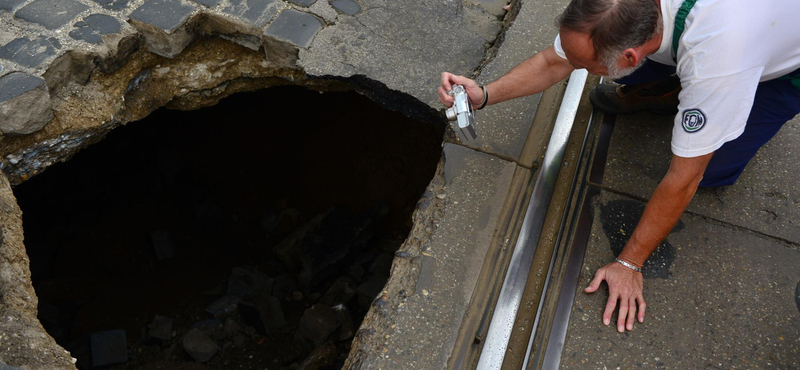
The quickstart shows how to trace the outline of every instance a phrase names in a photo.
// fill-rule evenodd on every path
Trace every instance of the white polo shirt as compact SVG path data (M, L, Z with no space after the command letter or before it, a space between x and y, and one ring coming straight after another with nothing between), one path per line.
M681 80L682 89L679 95L679 111L675 118L672 141L672 153L682 157L695 157L714 152L726 142L736 139L744 130L759 82L776 79L800 68L800 0L698 0L686 18L686 25L678 46L677 73ZM684 0L661 0L661 11L664 22L664 34L660 48L647 58L660 63L674 66L672 40L675 16ZM555 53L566 59L559 37L554 42Z

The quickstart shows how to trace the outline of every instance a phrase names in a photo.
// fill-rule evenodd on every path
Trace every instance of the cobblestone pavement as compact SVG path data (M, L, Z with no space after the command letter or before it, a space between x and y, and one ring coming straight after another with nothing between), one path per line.
M490 45L499 32L504 1L471 0L462 3L430 1L408 3L372 0L188 0L0 0L0 118L3 135L31 134L50 122L52 106L39 103L30 114L19 115L16 108L47 97L47 91L60 83L49 78L46 72L59 57L74 52L104 59L122 53L121 40L133 36L142 36L150 52L167 57L177 56L193 40L204 33L203 26L210 23L231 25L234 31L223 36L255 49L274 41L288 44L303 50L303 59L298 63L312 74L336 76L361 74L434 104L430 87L423 88L419 82L433 82L438 75L433 68L471 75L484 57L484 49ZM433 74L433 78L410 80L396 78L397 66L408 65L413 68L400 68L420 77L415 71ZM318 47L311 45L321 33ZM439 34L433 40L430 34Z

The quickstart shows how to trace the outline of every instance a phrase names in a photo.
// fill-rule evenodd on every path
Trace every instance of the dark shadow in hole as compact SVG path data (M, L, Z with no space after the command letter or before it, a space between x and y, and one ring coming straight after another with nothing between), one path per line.
M312 306L324 304L323 314L330 314L330 306L342 303L357 328L372 299L368 296L381 288L388 275L392 254L410 230L412 210L434 173L441 151L443 127L414 121L397 112L388 111L357 93L319 93L296 87L283 87L229 97L213 107L189 112L159 110L146 119L112 131L104 140L14 189L24 215L25 234L35 288L40 299L40 319L57 341L79 358L79 368L91 368L88 336L99 331L122 329L126 334L130 361L113 369L164 368L191 368L191 359L179 342L195 323L210 318L205 308L225 294L233 267L244 267L272 278L272 293L280 302L287 324L273 333L255 323L243 345L230 337L216 342L222 349L206 364L212 368L285 368L300 361L315 347L329 355L332 348L291 331ZM163 348L149 340L145 330L156 315L172 318L176 336ZM326 342L335 344L337 356L327 368L337 368L348 351L351 338L340 324L335 333L327 333ZM346 281L346 291L358 291L343 302L324 298L339 276ZM281 242L285 246L286 253L275 249Z

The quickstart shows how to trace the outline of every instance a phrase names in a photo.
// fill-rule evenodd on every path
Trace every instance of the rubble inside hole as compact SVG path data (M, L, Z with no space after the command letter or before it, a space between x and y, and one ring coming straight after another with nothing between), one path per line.
M24 213L27 251L31 257L34 286L40 299L39 318L50 334L77 359L80 370L109 365L111 369L193 369L200 365L212 368L341 369L360 322L389 276L393 255L409 231L411 212L435 170L439 158L442 129L411 120L395 112L387 112L355 93L321 94L289 86L228 98L216 107L190 112L160 111L145 120L114 131L100 143L14 189ZM123 340L99 342L90 340L105 332Z

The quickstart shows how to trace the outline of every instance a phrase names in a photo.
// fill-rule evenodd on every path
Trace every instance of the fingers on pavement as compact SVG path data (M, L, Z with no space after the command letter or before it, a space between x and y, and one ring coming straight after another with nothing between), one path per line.
M628 301L629 311L626 320L626 329L629 331L633 330L636 313L637 311L636 300L634 297L630 297Z
M605 278L605 269L602 268L597 270L593 279L585 290L586 293L592 293L596 291L599 287L601 283Z
M645 315L646 303L643 297L644 296L639 295L636 299L638 302L638 309L639 307L638 318L639 322L642 323L644 319Z
M616 305L618 299L618 295L615 291L611 291L608 299L605 311L603 315L603 321L604 325L609 325L611 321L611 317Z
M619 296L619 303L620 305L618 315L617 330L622 334L625 330L625 321L628 315L629 303L629 297L623 295Z

